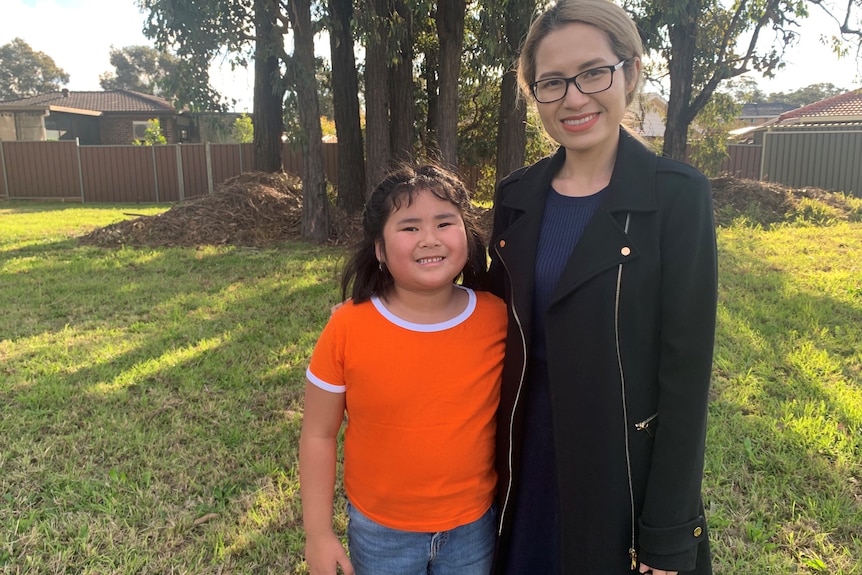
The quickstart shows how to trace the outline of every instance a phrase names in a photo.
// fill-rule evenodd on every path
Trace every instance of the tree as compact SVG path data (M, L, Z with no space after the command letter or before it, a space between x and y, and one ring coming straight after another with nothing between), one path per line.
M484 51L502 67L500 87L497 136L496 141L496 180L498 181L514 170L524 165L527 140L527 104L519 94L516 65L521 42L527 33L536 4L535 0L495 0L485 4L481 14L482 32L479 37L486 39L482 44Z
M360 20L366 53L365 64L366 145L367 187L366 195L370 196L374 186L381 181L390 165L389 116L389 104L388 59L387 49L390 30L389 6L387 0L364 0L363 8L360 12Z
M253 139L254 129L252 119L248 114L243 114L235 120L231 129L231 135L232 139L239 143L252 143Z
M311 0L287 0L287 13L294 37L294 54L291 60L293 81L298 99L304 104L299 107L300 124L303 130L303 175L302 238L308 240L321 243L329 238L330 223L323 162L319 106L315 79L314 34L311 18Z
M828 98L845 93L847 90L843 88L839 88L830 83L814 84L785 93L783 92L771 93L764 101L771 102L782 102L795 105L799 107L807 105Z
M11 42L0 47L0 100L4 100L31 97L42 93L60 90L61 85L69 82L69 76L63 69L59 68L51 57L42 52L34 51L22 38L14 38Z
M112 46L109 52L109 59L116 71L106 72L99 77L101 87L106 90L119 89L131 90L144 93L158 95L172 101L176 99L181 86L177 84L178 68L179 63L176 57L166 52L161 52L149 46L143 45L135 45L117 49Z
M458 114L451 113L459 107L458 90L461 60L464 37L466 0L439 0L438 5L436 23L439 42L439 97L436 126L437 144L439 148L442 160L452 166L457 165L457 138Z
M187 85L187 95L178 104L186 104L195 109L224 111L227 107L222 96L211 87L209 80L209 67L216 55L225 54L232 66L246 66L252 52L255 60L254 108L253 115L255 164L259 170L272 172L281 170L282 103L283 87L279 59L284 53L282 37L274 19L278 14L278 0L254 0L253 4L240 0L206 0L198 2L187 2L183 0L136 0L137 5L149 14L143 30L145 35L154 40L157 49L175 53L179 61L178 77Z
M352 24L353 18L353 0L328 0L330 48L332 61L332 84L334 112L337 138L338 162L337 205L349 213L359 212L364 205L365 181L366 177L360 116L358 77L355 60Z
M144 133L143 139L137 139L132 141L133 145L143 145L148 146L166 144L167 140L162 132L159 119L155 118L147 120L147 127Z
M727 7L721 0L625 0L624 6L636 20L648 53L658 56L661 62L657 69L650 70L656 75L666 74L670 85L663 152L672 157L685 159L689 125L707 104L722 81L739 76L751 70L770 76L781 67L784 49L795 41L800 20L807 15L808 5L829 11L820 0L763 0L759 2L738 1ZM853 36L862 40L862 32L850 26L849 16L852 9L860 6L860 0L847 0L847 15L839 29L843 37ZM770 31L775 39L767 48L762 48L760 39ZM835 48L840 52L844 46L836 39Z

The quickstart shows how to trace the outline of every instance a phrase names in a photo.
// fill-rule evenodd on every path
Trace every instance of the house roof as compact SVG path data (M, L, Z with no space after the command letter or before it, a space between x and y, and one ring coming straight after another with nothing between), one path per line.
M76 91L62 90L14 100L0 101L0 109L18 109L23 108L30 109L41 108L56 111L87 113L91 114L96 113L150 113L154 112L167 113L176 113L174 107L166 100L157 96L126 90L86 91Z
M753 103L743 104L740 117L773 117L778 116L783 113L798 108L795 105L782 102L773 102L769 103Z
M778 119L780 123L785 124L789 123L834 121L857 121L862 120L862 88L860 88L807 105L781 114Z

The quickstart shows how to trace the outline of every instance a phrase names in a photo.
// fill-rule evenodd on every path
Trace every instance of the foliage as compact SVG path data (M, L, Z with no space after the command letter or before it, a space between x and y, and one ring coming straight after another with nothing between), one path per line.
M170 101L178 99L177 93L183 90L183 83L178 73L179 63L176 57L166 52L162 52L145 45L134 45L117 49L112 46L110 50L110 64L115 67L115 72L106 72L99 77L101 87L106 90L115 89L123 89L161 96Z
M696 133L689 139L689 160L705 174L712 177L718 175L721 164L727 156L727 136L728 128L739 115L742 107L735 103L729 95L717 92L701 110L695 119Z
M293 243L265 251L228 247L112 250L78 246L74 237L137 213L154 216L165 209L146 205L44 204L10 202L0 205L0 393L5 407L0 422L0 573L278 573L306 575L296 464L305 369L315 341L338 298L338 276L344 248ZM765 229L738 224L718 229L720 294L703 489L717 574L857 573L862 544L858 535L862 440L862 278L855 254L862 252L862 225L820 220ZM345 533L344 493L339 484L334 520L337 533Z
M785 93L784 92L770 93L766 100L768 102L782 102L794 105L800 107L828 98L845 93L847 90L837 87L831 83L820 83L810 85L796 90Z
M133 141L133 145L141 145L148 146L166 144L167 142L166 138L162 132L160 121L156 118L147 120L147 127L145 131L143 139L137 139Z
M59 90L61 85L69 82L69 76L63 69L59 68L51 57L42 52L34 51L22 38L14 38L10 43L0 46L0 100L7 100L30 97L40 94Z
M720 0L625 0L624 5L637 22L648 53L657 59L650 72L655 79L669 79L670 89L664 147L665 154L679 158L684 157L688 128L722 82L753 70L769 77L782 67L784 50L798 40L800 23L808 14L809 3L829 11L823 3L813 0L772 0L727 3ZM855 36L862 41L862 33L846 24L840 31L843 36ZM846 9L850 11L859 4L859 0L849 0ZM842 21L839 13L836 22ZM836 51L842 47L836 43Z
M218 55L224 57L230 66L248 66L252 42L254 38L251 7L245 0L212 0L197 2L188 2L184 0L134 0L146 16L143 32L148 38L153 39L157 50L175 54L179 62L176 79L181 78L184 86L183 92L178 92L178 106L187 106L194 111L225 111L228 107L223 97L210 85L209 66Z
M243 114L234 121L231 132L232 139L236 142L241 143L249 143L253 142L254 129L252 119L248 114Z
M767 95L761 90L754 79L746 76L742 76L728 81L721 91L730 94L736 103L745 104L774 103L786 103L801 107L831 97L845 93L847 90L836 86L831 83L823 83L813 84L788 92L774 92Z

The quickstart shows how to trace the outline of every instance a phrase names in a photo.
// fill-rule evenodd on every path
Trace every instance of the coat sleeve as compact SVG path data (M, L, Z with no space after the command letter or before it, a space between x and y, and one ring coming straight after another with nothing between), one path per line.
M655 568L684 571L695 569L698 547L707 534L700 493L703 471L708 397L712 363L717 303L717 255L713 209L709 181L700 173L687 167L683 170L659 171L657 186L662 197L661 241L660 352L658 368L658 403L659 423L656 432L639 533L640 560Z

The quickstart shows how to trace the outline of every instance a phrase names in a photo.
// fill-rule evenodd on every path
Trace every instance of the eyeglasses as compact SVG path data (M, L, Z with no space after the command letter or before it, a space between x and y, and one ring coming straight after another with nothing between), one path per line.
M538 80L530 85L535 100L540 103L551 103L561 100L566 96L569 84L573 83L582 94L588 95L605 91L612 87L614 72L620 69L628 60L622 60L617 64L590 69L568 78L555 77Z

